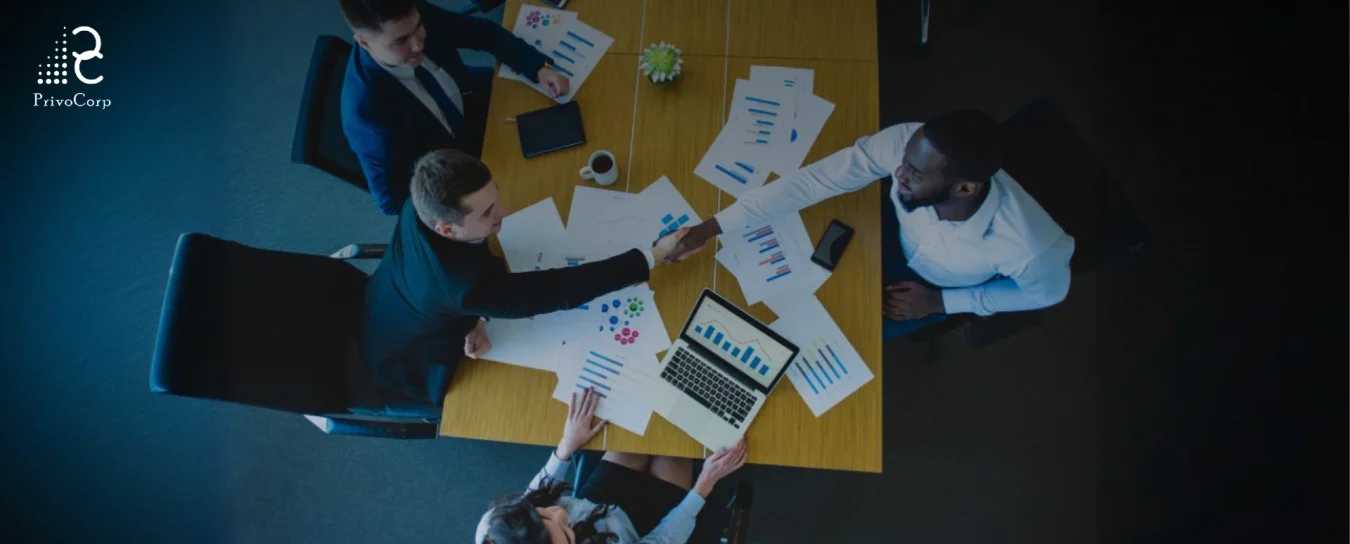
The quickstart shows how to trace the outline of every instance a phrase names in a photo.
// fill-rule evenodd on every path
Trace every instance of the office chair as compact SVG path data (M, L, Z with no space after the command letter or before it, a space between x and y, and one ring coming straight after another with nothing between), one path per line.
M471 6L458 12L461 15L472 15L478 13L485 14L492 11L505 3L505 0L470 0Z
M150 390L155 393L225 401L305 415L327 433L400 438L435 438L440 410L377 388L359 356L358 345L367 275L343 260L381 257L383 245L349 246L331 257L260 249L194 232L180 236L171 266L149 378ZM448 388L448 380L438 388L443 392Z
M1090 273L1143 247L1147 239L1147 233L1109 170L1090 149L1052 96L1046 95L1035 99L1022 107L1004 123L1004 169L1034 197L1066 232L1075 238L1075 250L1070 265L1074 279ZM984 317L967 314L952 316L940 323L916 332L910 339L918 342L931 341L948 332L964 326L966 340L971 347L982 348L1040 323L1040 311L1002 313Z
M336 177L364 191L369 190L358 160L348 143L342 128L341 111L341 92L347 64L352 51L352 45L337 36L323 35L317 37L303 93L293 142L291 159L293 163L307 164Z
M688 542L692 544L744 544L748 537L750 511L753 505L753 486L748 480L730 481L724 479L716 485L696 519L696 527ZM574 497L604 456L602 451L582 450L575 453L574 471L572 490ZM702 460L696 460L693 473L696 478L702 469ZM726 505L720 508L716 505Z

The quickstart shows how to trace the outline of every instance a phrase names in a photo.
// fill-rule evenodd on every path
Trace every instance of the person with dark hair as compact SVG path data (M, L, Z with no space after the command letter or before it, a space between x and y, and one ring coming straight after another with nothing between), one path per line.
M530 483L525 494L496 501L479 521L474 540L476 544L681 544L687 542L693 532L697 515L716 483L745 464L749 446L744 437L731 447L720 450L707 459L697 481L693 477L693 464L691 459L607 452L575 497L564 496L570 487L563 481L574 453L597 435L607 422L591 423L602 395L588 388L579 399L574 392L562 438L543 468Z
M570 80L555 70L545 55L493 22L456 14L417 0L339 0L341 11L352 29L357 46L350 57L342 87L341 108L344 134L358 159L376 204L385 214L396 214L407 197L412 165L424 153L439 148L457 148L477 157L486 119L488 75L472 78L457 49L485 50L558 97L568 93Z
M411 183L411 197L403 204L392 240L367 287L360 355L380 386L419 404L440 405L461 356L476 358L492 349L483 327L483 318L522 318L576 307L609 292L649 280L649 271L662 261L687 228L671 233L651 247L640 247L604 260L563 268L510 274L503 259L491 253L486 240L498 232L508 211L498 198L498 187L485 163L458 150L446 149L429 152L416 163Z
M1074 241L1002 167L1001 126L985 112L967 109L942 114L925 123L905 123L891 126L771 184L744 193L735 204L690 230L667 259L679 260L728 228L735 233L837 195L862 189L879 178L890 176L892 187L884 201L884 213L893 213L898 221L897 237L897 241L883 246L883 337L888 341L960 312L987 316L997 312L1031 310L1059 303L1068 293Z

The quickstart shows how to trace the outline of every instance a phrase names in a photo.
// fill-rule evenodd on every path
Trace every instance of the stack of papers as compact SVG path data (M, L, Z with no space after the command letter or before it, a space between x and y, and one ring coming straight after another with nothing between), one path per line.
M748 304L753 304L782 294L793 293L810 297L829 277L830 272L810 261L812 245L799 213L794 212L764 225L752 228L741 233L725 233L720 238L723 248L716 255L716 259L736 277Z
M744 191L763 185L771 171L783 176L799 168L832 112L835 105L812 94L814 72L808 69L762 66L751 66L751 80L737 79L729 120L695 170L695 174L738 198Z
M813 413L818 417L873 379L874 375L815 296L788 295L766 302L780 318L769 326L798 346L800 351L788 370L789 379Z
M580 395L587 389L593 389L602 396L595 415L640 435L644 434L653 411L643 399L649 383L656 379L659 372L659 363L654 355L626 355L597 346L591 346L581 343L570 343L557 358L558 381L552 396L559 401L570 403L572 394Z
M513 29L513 33L553 60L554 69L570 79L569 93L554 99L560 103L569 102L580 88L613 42L612 38L578 20L575 13L543 7L522 5ZM546 91L527 77L502 63L498 77L520 81L546 95Z

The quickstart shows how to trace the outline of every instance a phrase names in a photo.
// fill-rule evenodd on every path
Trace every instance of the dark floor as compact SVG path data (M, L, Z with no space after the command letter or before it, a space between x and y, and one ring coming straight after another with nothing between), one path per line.
M931 51L917 56L917 2L880 0L883 125L975 105L1003 118L1034 96L1053 91L1120 181L1153 238L1145 252L1075 283L1068 301L1048 311L1044 325L977 352L947 337L945 363L931 364L915 346L895 345L886 350L885 467L881 476L753 467L743 474L758 485L753 542L1299 542L1345 538L1347 328L1345 308L1346 105L1344 13L1311 14L1296 24L1269 10L1221 13L1164 1L1042 0L1027 2L935 2ZM314 34L345 31L332 2L239 0L225 3L133 2L10 11L22 30L6 33L5 161L13 173L0 220L15 247L5 287L6 407L3 533L26 541L175 542L439 542L467 540L486 500L522 486L546 455L544 448L455 440L404 442L323 436L301 419L247 408L151 396L145 382L167 267L177 233L196 230L261 246L311 252L386 238L392 222L372 214L367 195L288 160L295 107ZM105 82L89 93L114 99L108 111L30 108L22 77L54 28L89 24L103 33Z

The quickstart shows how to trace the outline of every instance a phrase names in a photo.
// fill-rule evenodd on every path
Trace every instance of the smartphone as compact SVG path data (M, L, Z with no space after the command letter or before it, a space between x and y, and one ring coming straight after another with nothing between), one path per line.
M564 7L568 0L540 0L545 4L560 9Z
M836 220L832 220L827 229L820 239L811 258L812 262L832 272L854 234L854 229Z

